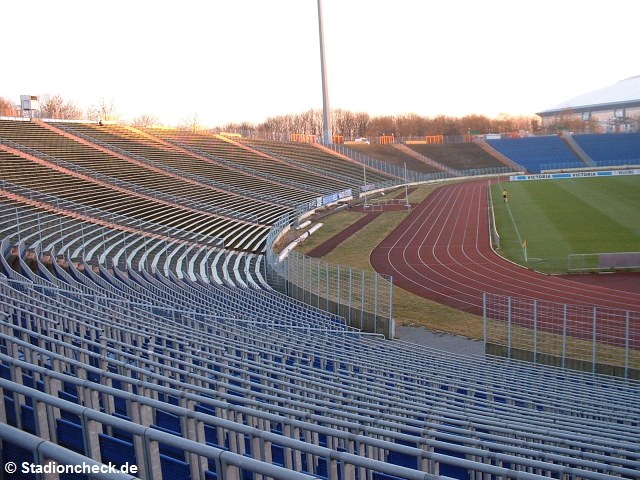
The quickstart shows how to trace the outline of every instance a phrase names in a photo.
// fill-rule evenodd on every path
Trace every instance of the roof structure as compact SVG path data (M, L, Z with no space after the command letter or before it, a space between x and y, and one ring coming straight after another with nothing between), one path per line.
M578 96L565 101L549 109L539 112L538 115L545 116L552 115L564 110L583 111L605 109L617 106L623 106L627 107L640 106L640 74L621 81L613 85L587 93Z

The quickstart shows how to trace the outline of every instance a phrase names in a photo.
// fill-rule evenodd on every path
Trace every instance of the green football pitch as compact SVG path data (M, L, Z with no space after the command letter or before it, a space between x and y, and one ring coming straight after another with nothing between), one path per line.
M500 236L499 254L515 262L534 269L549 273L564 273L568 271L568 255L617 252L640 252L640 176L627 176L508 182L493 185L491 191L497 229ZM503 188L508 191L508 202L503 202L502 195ZM522 246L526 241L526 249Z

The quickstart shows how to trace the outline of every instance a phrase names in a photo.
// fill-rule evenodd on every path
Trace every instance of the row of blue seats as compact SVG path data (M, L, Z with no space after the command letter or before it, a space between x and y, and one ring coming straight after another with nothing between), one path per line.
M246 368L241 368L238 370L238 374L241 375L242 371L246 371ZM275 368L275 365L271 365L270 368ZM233 390L237 392L238 391L235 387ZM464 408L464 404L460 405L460 406ZM308 375L311 376L313 376L313 374Z
M605 165L609 164L618 165L623 165L623 163L635 165L640 165L640 133L625 133L623 134L576 134L572 137L578 144L589 156L593 160L598 164Z
M173 430L175 434L178 427L177 426L177 420L175 416L167 415L159 415L156 412L156 422L157 424L155 428L162 430ZM391 454L390 452L388 462L397 461L401 461L405 463L407 462L407 457L402 455L401 453ZM449 443L448 447L451 452L453 457L456 451L460 455L461 451L459 445L457 448L455 443ZM544 457L550 459L555 456L552 454L548 454ZM629 471L622 468L618 471L630 473ZM624 460L618 459L616 461L625 464ZM506 454L504 459L509 458L514 459ZM453 465L452 468L462 470L454 465ZM282 427L280 427L280 435L282 432ZM468 478L465 476L463 477L456 477L459 478ZM413 465L415 469L415 459ZM391 459L395 457L395 461ZM593 463L594 466L598 464ZM84 385L88 385L85 382ZM447 448L443 448L444 451ZM584 478L588 478L588 474L587 476Z
M574 154L561 137L555 136L541 136L537 137L513 138L494 140L486 140L490 146L516 163L531 173L539 173L545 164L567 164L576 163L584 165L579 158Z

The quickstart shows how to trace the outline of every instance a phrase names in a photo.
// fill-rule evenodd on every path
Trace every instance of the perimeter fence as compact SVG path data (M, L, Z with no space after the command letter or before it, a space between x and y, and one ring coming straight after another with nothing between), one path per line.
M483 296L484 337L485 353L540 363L640 380L640 312L596 306L564 304L529 298L517 298L486 293Z
M265 264L267 281L275 289L307 304L338 315L344 318L347 325L371 333L381 334L388 338L394 338L394 323L392 319L393 285L391 276L383 276L377 273L334 264L293 251L281 259L273 248L279 236L291 225L290 215L284 215L272 228L267 239L266 252L267 260Z

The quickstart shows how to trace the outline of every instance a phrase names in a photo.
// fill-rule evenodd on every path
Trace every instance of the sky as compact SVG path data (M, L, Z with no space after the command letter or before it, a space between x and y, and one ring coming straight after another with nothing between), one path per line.
M164 125L175 126L195 118L200 125L212 127L241 122L260 123L269 117L322 108L317 0L103 0L12 0L0 2L0 26L1 50L0 97L19 103L20 95L60 95L84 111L103 100L112 103L124 122L144 114L154 116ZM520 1L516 0L322 0L330 107L377 115L413 113L424 116L481 114L493 118L501 114L528 115L550 108L568 99L640 74L637 45L637 0L620 0L612 3L559 0Z

